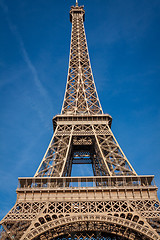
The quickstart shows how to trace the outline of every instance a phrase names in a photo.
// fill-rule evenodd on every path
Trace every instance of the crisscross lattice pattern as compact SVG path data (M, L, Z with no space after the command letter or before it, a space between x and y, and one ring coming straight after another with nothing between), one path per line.
M69 64L68 77L65 95L62 110L62 114L102 114L102 109L98 97L95 85L91 68L88 50L83 21L84 11L82 7L75 7L76 11L71 10L70 14L72 15L72 34L71 38L70 57Z
M61 115L56 116L53 120L53 125L55 131L45 155L33 179L22 179L20 186L17 190L17 201L15 205L1 221L3 227L0 231L0 238L3 240L15 239L16 240L61 240L65 239L86 240L92 239L115 240L125 239L134 240L159 240L160 228L160 204L156 195L157 188L151 184L153 177L137 179L136 173L117 142L110 128L112 119L108 114L103 114L96 90L92 73L89 57L83 21L84 21L84 11L83 7L79 7L77 2L76 7L71 7L70 16L72 23L72 30L69 65L67 84ZM72 165L77 163L91 163L93 168L94 175L100 177L93 177L94 181L86 177L79 179L67 177L71 175ZM107 180L101 176L109 176ZM78 186L73 185L78 182Z
M67 235L60 237L58 237L54 240L67 240L65 239L72 240L126 240L126 238L113 235L109 234L107 234L99 232L78 232L80 233L76 233L68 234Z
M34 176L42 177L51 176L71 176L72 164L76 163L75 158L75 154L77 153L81 159L81 163L87 163L87 159L84 155L84 152L88 151L88 159L90 159L88 163L92 164L94 175L100 176L111 175L109 176L120 175L137 175L126 157L121 149L112 132L110 128L107 124L85 124L78 122L77 124L67 125L58 125L52 140L42 161L39 168Z

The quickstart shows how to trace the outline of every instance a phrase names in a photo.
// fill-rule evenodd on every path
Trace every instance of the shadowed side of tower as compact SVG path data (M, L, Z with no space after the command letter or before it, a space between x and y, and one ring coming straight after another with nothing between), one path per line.
M17 200L15 205L2 220L1 223L4 229L1 234L1 238L5 240L12 239L18 240L77 239L129 239L140 240L159 239L160 225L160 205L157 196L157 188L154 183L154 175L142 176L137 174L124 154L111 130L112 119L110 115L104 114L99 100L95 85L90 62L84 26L84 20L85 12L83 6L79 6L77 1L76 6L72 6L70 12L70 19L72 26L69 67L65 94L61 114L57 115L53 118L53 125L54 133L47 150L34 176L35 177L19 178L19 184L17 190ZM94 177L71 177L72 165L77 164L92 164Z

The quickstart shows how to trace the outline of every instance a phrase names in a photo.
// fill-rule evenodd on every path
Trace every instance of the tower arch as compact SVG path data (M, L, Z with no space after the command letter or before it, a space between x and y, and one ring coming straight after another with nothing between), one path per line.
M84 6L79 6L76 0L76 5L71 7L70 14L70 20L72 24L71 42L68 75L65 93L61 113L53 118L53 125L54 133L46 152L34 176L34 177L19 178L19 184L17 190L17 201L15 205L1 221L3 228L3 239L26 240L45 240L68 239L73 236L79 238L87 239L87 234L93 234L94 239L97 233L113 239L148 240L158 240L160 232L160 204L157 197L157 188L153 181L154 175L141 176L137 175L131 164L123 152L114 135L111 130L112 117L108 114L104 114L99 100L92 72L84 26L85 13ZM82 163L92 163L94 177L71 177L72 164Z
M41 224L35 223L28 233L23 236L20 240L28 240L55 239L53 240L59 239L63 239L64 235L69 237L65 239L70 239L69 236L76 236L77 233L81 234L85 237L89 233L93 234L93 237L96 237L96 231L104 237L104 238L110 236L114 239L118 239L143 240L154 240L158 239L156 235L152 229L138 222L136 222L126 219L124 219L118 216L107 215L101 214L102 215L96 214L86 214L84 215L80 214L76 214L71 216L60 216L59 218L52 220L50 219L46 222L40 220ZM86 239L88 238L83 238Z

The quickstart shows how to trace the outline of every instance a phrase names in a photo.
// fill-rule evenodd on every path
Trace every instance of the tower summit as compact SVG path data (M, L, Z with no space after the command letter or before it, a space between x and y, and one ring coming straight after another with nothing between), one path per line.
M158 240L160 232L160 204L157 197L157 188L154 183L154 176L150 175L145 176L137 175L131 164L123 152L111 130L112 119L110 115L104 114L99 100L95 85L90 62L84 26L84 20L85 12L83 6L78 6L78 1L76 1L76 6L71 7L70 14L70 19L72 27L70 53L68 74L66 88L61 113L53 118L53 125L54 133L46 152L34 176L35 177L19 178L19 182L17 190L17 199L15 205L1 221L3 229L1 233L1 239L6 240L10 239L19 240L43 240L86 239L123 240L127 239L134 240ZM71 173L73 164L87 164L91 164L93 171L93 177L72 177Z

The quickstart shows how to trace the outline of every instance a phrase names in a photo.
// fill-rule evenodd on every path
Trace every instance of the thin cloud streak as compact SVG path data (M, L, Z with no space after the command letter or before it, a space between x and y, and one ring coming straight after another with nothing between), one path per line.
M36 69L31 61L25 48L24 43L20 34L17 29L17 28L12 22L9 16L9 13L8 8L6 4L4 4L3 0L1 0L0 3L1 8L2 8L4 13L10 29L13 34L18 42L19 43L23 58L28 67L31 72L32 73L34 82L37 87L37 88L39 92L44 98L47 102L51 109L52 109L52 105L51 101L48 96L48 94L46 90L41 83L38 77L38 75Z
M33 161L34 158L35 160L35 156L36 155L32 154L37 145L37 141L42 138L45 132L45 130L41 130L37 136L36 139L36 141L33 141L29 142L28 140L28 145L26 145L26 147L21 150L19 150L19 154L17 157L17 161L15 165L13 163L12 170L13 171L7 171L4 175L4 171L0 169L0 178L2 183L3 181L3 185L1 186L1 190L6 190L4 189L8 188L8 180L9 178L11 180L9 186L12 187L15 185L15 181L18 181L15 179L15 175L18 175L21 170L22 172L22 167L29 161ZM36 168L36 170L38 166L35 165L35 164L32 164L33 168ZM40 162L43 157L43 153L40 160ZM24 131L22 135L24 135L25 131ZM1 157L0 157L1 159L3 158Z

